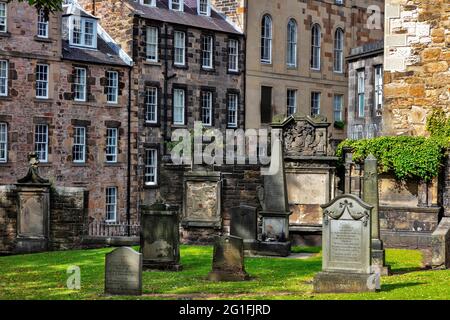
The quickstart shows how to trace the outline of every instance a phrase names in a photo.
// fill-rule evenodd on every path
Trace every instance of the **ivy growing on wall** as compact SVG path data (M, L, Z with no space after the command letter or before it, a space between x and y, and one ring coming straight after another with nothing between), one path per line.
M434 110L427 119L427 129L430 133L430 137L402 136L390 136L359 140L345 140L337 147L337 156L342 159L345 147L353 150L353 160L357 163L362 163L369 154L373 154L378 159L379 169L379 173L392 172L398 180L405 180L410 178L417 179L427 182L431 180L438 175L444 160L444 150L449 147L450 135L450 120L442 110Z

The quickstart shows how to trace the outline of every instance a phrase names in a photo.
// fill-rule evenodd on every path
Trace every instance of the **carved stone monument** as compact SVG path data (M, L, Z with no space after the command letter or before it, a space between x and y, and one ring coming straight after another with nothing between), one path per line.
M187 228L214 228L219 229L222 227L221 204L221 175L219 172L199 171L185 172L184 179L184 185L182 227Z
M114 250L106 255L105 264L105 294L114 295L142 295L142 254L141 254L130 248L126 247L122 247Z
M390 275L390 267L385 264L385 252L380 234L379 211L379 194L377 160L373 155L369 155L365 160L364 165L364 177L363 200L367 203L373 206L372 215L372 267L374 271L383 275Z
M245 253L251 255L256 253L258 249L257 232L257 208L244 205L239 206L231 209L230 232L231 236L242 238L244 242L244 249Z
M322 222L322 213L320 205L327 203L335 197L336 183L335 174L338 158L334 156L334 151L331 145L328 129L330 124L325 117L320 116L312 117L301 113L297 113L279 123L271 126L283 129L283 146L289 209L293 213L290 217L290 234L305 245L320 245Z
M346 292L357 292L376 291L379 287L377 275L372 272L371 263L371 212L373 207L352 195L346 195L335 198L332 202L323 206L323 243L322 247L323 253L322 268L322 272L318 273L314 279L314 291L319 293Z
M289 240L289 217L291 213L288 207L287 191L282 142L281 134L282 130L274 127L271 132L272 148L271 164L269 168L264 171L264 194L263 198L264 204L264 210L260 212L262 219L262 230L261 241L259 244L259 254L273 256L290 256L291 244Z
M211 281L244 281L249 280L249 276L245 270L244 261L243 239L231 236L223 236L221 237L216 237L213 256L212 270L207 277Z
M23 178L18 180L16 187L18 202L18 213L17 240L16 253L22 253L40 252L48 250L49 229L50 185L49 181L39 176L38 166L39 162L36 153L30 153L28 157L29 161L29 169L27 175Z
M165 208L145 207L141 207L142 214L141 217L141 251L143 255L143 266L144 270L151 269L178 271L183 270L180 261L179 238L179 218L178 207L164 207Z

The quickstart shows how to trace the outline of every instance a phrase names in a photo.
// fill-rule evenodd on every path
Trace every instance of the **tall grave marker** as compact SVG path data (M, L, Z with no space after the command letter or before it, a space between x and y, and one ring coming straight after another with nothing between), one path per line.
M323 261L322 272L318 273L314 280L314 291L318 293L347 292L357 292L376 291L377 287L376 282L376 274L372 273L371 262L371 212L373 207L352 195L345 195L336 198L327 205L322 206L323 212L323 248Z

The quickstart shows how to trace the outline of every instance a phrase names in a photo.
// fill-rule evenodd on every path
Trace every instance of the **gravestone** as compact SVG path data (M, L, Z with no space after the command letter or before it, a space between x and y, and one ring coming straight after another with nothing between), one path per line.
M18 203L18 220L16 246L16 253L27 253L47 251L48 250L50 205L50 182L39 175L38 167L39 161L35 152L28 155L29 164L29 168L26 176L18 180L16 188Z
M244 259L243 240L240 238L232 236L224 236L220 237L216 237L215 241L213 257L212 270L207 277L211 281L244 281L249 280L249 276L245 270Z
M263 192L264 210L260 212L262 219L262 230L261 241L259 244L259 254L273 256L281 256L285 257L290 255L291 245L289 238L289 217L291 213L288 204L286 180L284 164L283 148L282 143L282 129L276 128L272 128L271 134L272 144L272 149L271 164L269 169L263 172L264 178L264 190Z
M372 215L372 267L375 273L379 273L382 275L390 275L390 267L385 264L385 251L380 234L379 211L379 198L378 171L377 159L371 154L365 159L364 166L364 176L363 199L365 202L373 206Z
M141 252L143 255L143 266L144 270L155 269L177 271L183 270L180 261L179 238L179 220L178 207L170 207L166 209L156 210L153 208L141 207L142 214L141 217Z
M106 255L105 264L105 294L114 295L142 295L142 254L141 254L130 248L126 247L122 247L114 250Z
M230 235L237 237L242 238L244 243L244 252L247 254L255 254L258 248L257 233L257 208L244 205L237 207L231 208L230 221Z
M371 263L371 210L374 208L353 195L345 195L336 198L328 204L322 206L323 212L323 240L322 248L323 252L322 271L315 276L314 281L314 291L318 293L360 292L375 291L379 288L377 274L372 272Z

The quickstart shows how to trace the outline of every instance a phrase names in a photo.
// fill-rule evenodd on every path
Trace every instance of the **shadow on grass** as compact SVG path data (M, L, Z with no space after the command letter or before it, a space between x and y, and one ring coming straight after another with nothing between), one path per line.
M401 275L410 273L414 272L427 271L432 269L428 267L404 267L406 268L401 268L395 269L391 271L392 275Z
M424 285L427 283L419 282L410 282L408 283L404 283L386 284L382 284L381 290L384 292L389 292L394 290L399 289L410 287L421 286L419 285Z

